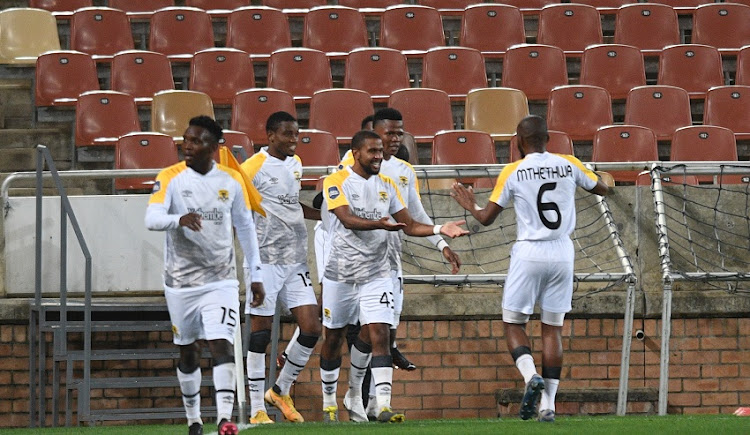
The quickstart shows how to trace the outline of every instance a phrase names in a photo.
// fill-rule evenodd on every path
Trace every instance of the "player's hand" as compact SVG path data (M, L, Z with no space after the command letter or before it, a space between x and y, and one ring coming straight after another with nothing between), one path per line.
M200 214L193 212L184 215L180 217L179 221L179 225L187 228L193 231L198 232L202 229L201 216Z
M461 264L461 262L459 257L450 247L446 246L442 251L444 258L452 265L452 269L451 274L458 274Z
M475 200L472 186L468 188L461 183L457 182L453 184L451 193L450 194L454 199L460 205L465 209L470 211L474 208Z
M469 231L462 228L459 226L467 223L464 219L459 221L451 221L443 224L440 230L441 234L445 235L452 238L468 235Z
M252 294L252 300L250 304L251 307L255 308L259 306L264 302L265 294L264 288L262 283L258 282L253 282L250 287Z
M404 223L395 222L391 221L390 217L382 217L379 221L381 228L390 231L397 231L402 230L408 226Z

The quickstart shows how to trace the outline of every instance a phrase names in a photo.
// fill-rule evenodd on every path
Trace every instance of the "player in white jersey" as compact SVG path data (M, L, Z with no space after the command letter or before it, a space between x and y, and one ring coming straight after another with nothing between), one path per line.
M177 372L191 435L203 434L203 423L200 416L200 388L202 379L200 367L200 346L196 340L207 340L213 359L213 379L216 392L218 431L219 435L235 435L239 430L231 421L235 392L235 363L232 345L239 322L239 282L236 275L233 228L237 229L238 239L253 271L260 267L258 245L250 209L250 200L241 176L238 172L215 163L213 157L222 136L222 129L212 118L201 116L190 120L183 141L184 161L163 170L158 174L145 216L146 228L156 231L166 231L164 287L175 343L179 345L180 355ZM261 305L265 296L259 273L253 273L248 277L253 295L251 305Z
M465 221L453 222L434 226L421 223L413 219L406 208L398 189L391 179L379 174L383 157L383 145L379 135L370 131L359 131L352 139L353 164L327 177L324 183L324 194L330 219L329 235L331 246L324 273L323 288L323 324L326 333L321 352L321 374L324 415L331 415L337 410L336 387L341 360L341 349L347 325L359 321L372 349L372 374L376 387L376 399L379 411L378 420L382 422L401 422L404 416L391 410L390 401L393 370L389 341L389 327L393 320L393 291L387 251L387 231L403 230L407 235L425 237L434 234L443 234L453 238L469 233L458 226Z
M251 179L262 198L261 204L266 216L254 213L260 252L261 266L266 295L265 302L259 307L246 307L246 312L251 315L251 332L247 361L251 410L251 424L274 423L267 415L264 400L280 409L288 421L299 423L305 421L296 409L290 396L290 388L308 361L321 333L318 304L313 289L307 264L307 232L304 219L320 220L320 211L299 203L300 180L302 175L302 162L295 154L299 132L297 120L287 112L275 112L268 118L266 126L268 145L243 163L241 168ZM298 323L300 332L290 344L286 355L287 359L274 385L266 391L264 382L267 347L270 341L272 322L277 302L290 310Z
M573 156L547 153L546 147L549 137L545 120L537 116L527 116L517 126L518 147L524 159L507 165L499 176L486 206L482 208L475 204L473 191L456 182L451 195L483 225L490 225L504 208L513 203L517 222L517 240L512 249L510 266L503 296L503 319L508 348L527 385L519 414L524 420L537 416L537 406L541 395L541 410L538 415L540 421L553 422L555 414L555 397L559 382L563 358L561 332L565 314L570 311L573 290L574 250L570 235L575 228L575 194L577 186L597 195L606 195L609 189L594 173L586 168ZM542 377L537 373L525 328L536 303L540 304L542 329Z

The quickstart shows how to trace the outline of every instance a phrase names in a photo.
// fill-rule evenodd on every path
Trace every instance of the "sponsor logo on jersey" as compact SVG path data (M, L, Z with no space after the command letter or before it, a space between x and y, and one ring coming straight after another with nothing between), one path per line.
M277 198L281 204L297 204L299 201L299 195L297 194L293 195L287 194L283 194L285 195L277 195Z
M383 191L379 191L379 198L381 202L387 202L388 200L388 196L387 192Z
M202 220L207 221L214 221L215 224L218 225L223 221L223 211L216 208L214 208L211 210L205 211L201 208L195 209L189 207L188 210L191 213L196 213L200 215Z
M161 188L160 181L156 180L154 184L152 189L152 193L156 193L160 191Z
M399 185L402 187L406 187L408 183L408 178L405 176L399 176Z
M340 193L339 189L336 186L332 186L328 188L328 197L332 200L336 199L340 194Z
M222 201L223 202L225 202L229 200L229 194L228 190L224 189L220 189L218 192L218 199Z

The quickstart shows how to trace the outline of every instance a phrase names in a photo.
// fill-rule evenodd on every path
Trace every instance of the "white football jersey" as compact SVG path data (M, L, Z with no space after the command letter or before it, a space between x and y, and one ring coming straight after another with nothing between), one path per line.
M517 223L517 241L553 240L569 236L575 228L576 219L575 202L576 185L588 190L592 189L597 183L597 176L573 156L545 152L528 154L524 159L507 165L499 175L495 186L490 196L490 200L505 208L513 201Z
M262 264L290 264L307 263L307 233L302 208L299 202L300 181L302 174L302 165L298 155L281 160L268 154L266 147L241 164L241 168L252 180L253 184L262 197L261 205L266 213L266 217L253 212L260 250Z
M351 283L365 283L377 278L386 278L390 276L390 264L387 258L387 230L350 230L345 228L332 211L340 206L348 206L352 214L364 219L378 220L396 213L405 207L399 191L391 179L382 175L373 175L366 179L355 173L351 167L346 166L341 170L326 177L324 184L324 195L330 219L329 225L330 251L326 264L324 276L333 281Z
M157 177L146 213L145 223L150 230L166 230L164 257L165 268L164 285L174 288L196 287L223 280L236 279L233 224L240 230L254 230L250 209L250 203L239 173L217 163L203 176L182 162L161 170ZM179 226L179 217L192 212L200 214L202 226L200 232ZM257 243L247 245L249 251L254 250L257 260ZM246 257L253 257L253 252L246 252Z

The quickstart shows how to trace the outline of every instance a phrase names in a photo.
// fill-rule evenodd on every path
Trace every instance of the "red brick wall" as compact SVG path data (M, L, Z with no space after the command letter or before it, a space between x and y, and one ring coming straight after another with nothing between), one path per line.
M499 411L494 394L498 389L522 388L521 379L507 351L500 320L415 320L403 322L399 329L399 341L402 351L420 367L414 372L394 371L393 408L406 411L409 419L444 418L489 418L497 416ZM750 404L750 318L715 318L711 319L674 319L672 324L669 413L729 413L738 407ZM561 389L617 388L619 381L622 319L572 319L566 321L564 331L565 366L562 373ZM28 345L26 325L0 325L0 427L28 427ZM633 340L630 371L630 387L659 387L659 345L660 321L635 319L634 329L643 329L647 335L644 341ZM95 406L117 407L136 403L140 407L181 406L176 389L113 390L93 392ZM318 351L291 391L298 408L308 420L320 420L321 399L318 364ZM123 376L174 375L174 361L93 362L94 376L112 376L118 373ZM95 334L94 343L105 341L129 348L171 346L170 333ZM558 413L612 413L613 404L583 404L565 403L558 408ZM539 321L532 321L530 329L536 363L540 365ZM347 387L347 370L343 369L339 385L339 398L343 397ZM283 338L291 337L294 325L285 324ZM633 413L649 409L641 407L631 407ZM207 390L203 395L205 404L210 403ZM343 406L340 417L347 418ZM346 357L342 367L349 367ZM204 375L209 363L204 361Z

